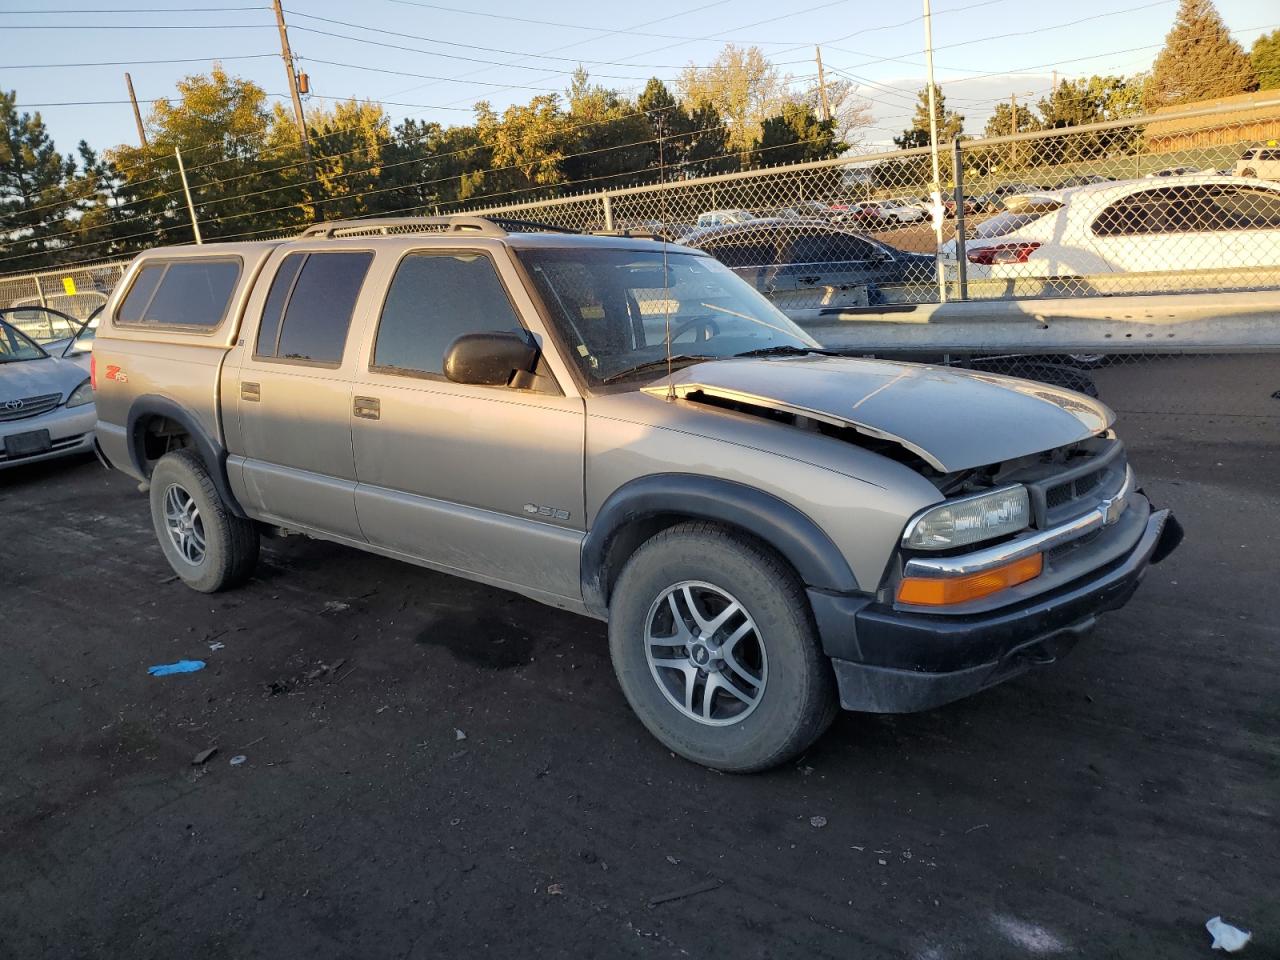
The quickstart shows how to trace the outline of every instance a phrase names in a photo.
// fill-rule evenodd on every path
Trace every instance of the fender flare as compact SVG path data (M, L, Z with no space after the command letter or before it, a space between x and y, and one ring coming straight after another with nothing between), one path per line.
M224 447L210 435L191 412L169 398L158 395L142 395L135 399L129 409L126 426L126 434L130 459L139 476L147 476L143 424L145 419L152 416L162 416L180 425L191 437L191 449L200 457L225 506L237 517L248 518L246 514L231 490L226 467L227 453Z
M604 502L593 521L582 546L581 573L583 596L589 609L598 616L606 616L612 584L609 580L610 551L617 534L632 524L661 516L717 522L744 529L777 550L795 569L806 587L841 593L858 592L858 584L848 562L827 534L799 509L773 495L739 482L701 475L669 473L651 475L633 480L616 489Z

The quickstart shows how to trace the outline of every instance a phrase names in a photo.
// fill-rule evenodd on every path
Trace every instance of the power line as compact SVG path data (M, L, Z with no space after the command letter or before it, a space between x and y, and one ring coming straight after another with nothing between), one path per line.
M82 25L59 24L39 25L13 25L5 24L3 30L57 30L62 31L85 30L132 30L195 30L256 29L270 28L270 24L189 24L167 25L145 24L104 24Z
M193 63L200 63L212 61L230 61L279 57L276 53L264 54L163 59L82 62L72 63L47 63L6 65L3 69L55 69L114 66L130 66Z
M334 25L385 35L490 53L538 59L545 59L569 63L614 66L636 66L633 64L616 61L558 57L545 54L535 54L527 52L445 40L399 31L393 31L335 19L308 14L287 8L285 12L291 15ZM679 69L678 65L648 64L656 69ZM451 56L447 54L437 53L432 55ZM476 61L490 63L490 61Z
M446 58L452 60L486 64L493 67L492 61L479 58L413 47L328 31L294 24L292 30L390 49ZM574 70L551 70L547 67L524 66L519 64L507 64L507 66L544 73L564 75L570 74ZM644 77L594 74L601 78L639 81L648 79ZM661 67L658 69L667 69L670 67Z
M128 8L106 9L60 9L0 10L0 15L52 15L81 14L105 14L180 13L231 12L257 11L263 9L259 4L252 6L233 6L168 8Z

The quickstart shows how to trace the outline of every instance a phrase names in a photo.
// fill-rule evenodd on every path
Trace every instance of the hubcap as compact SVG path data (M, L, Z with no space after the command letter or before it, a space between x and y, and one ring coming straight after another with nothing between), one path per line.
M188 492L179 484L172 484L166 489L163 500L166 529L172 544L184 561L194 566L201 564L205 556L205 532L197 504Z
M684 715L702 724L725 726L740 722L758 706L767 680L767 659L763 641L751 616L737 599L717 586L702 581L683 581L664 590L651 605L646 621L645 649L651 674L668 701Z

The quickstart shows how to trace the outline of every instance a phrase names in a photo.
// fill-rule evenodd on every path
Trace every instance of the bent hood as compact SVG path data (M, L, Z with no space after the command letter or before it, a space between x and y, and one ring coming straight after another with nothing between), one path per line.
M670 385L666 379L644 388L647 393L665 397L672 388L677 396L696 402L700 396L724 399L808 417L898 443L944 473L996 463L1081 441L1109 428L1115 416L1103 403L1072 391L1028 380L917 364L815 355L772 359L738 359L694 364L676 372Z
M88 371L72 360L55 357L0 363L0 407L7 401L27 397L61 393L63 401L88 375Z

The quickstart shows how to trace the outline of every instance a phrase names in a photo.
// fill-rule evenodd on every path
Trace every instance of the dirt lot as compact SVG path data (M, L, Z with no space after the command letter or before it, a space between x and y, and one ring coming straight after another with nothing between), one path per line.
M269 541L258 578L242 591L206 598L172 582L150 530L145 501L123 477L84 460L0 474L0 635L0 958L638 956L999 958L1037 956L1152 958L1211 957L1203 922L1217 913L1256 933L1244 956L1275 956L1280 942L1280 851L1276 820L1280 783L1277 418L1154 414L1126 410L1133 460L1154 499L1175 506L1189 541L1064 662L962 703L916 717L845 716L801 762L764 776L726 777L687 764L660 748L630 715L611 676L602 626L478 586L303 538ZM150 678L148 665L199 657L209 665L196 674ZM711 879L719 888L655 906L649 901ZM219 751L200 768L191 759L212 745Z

